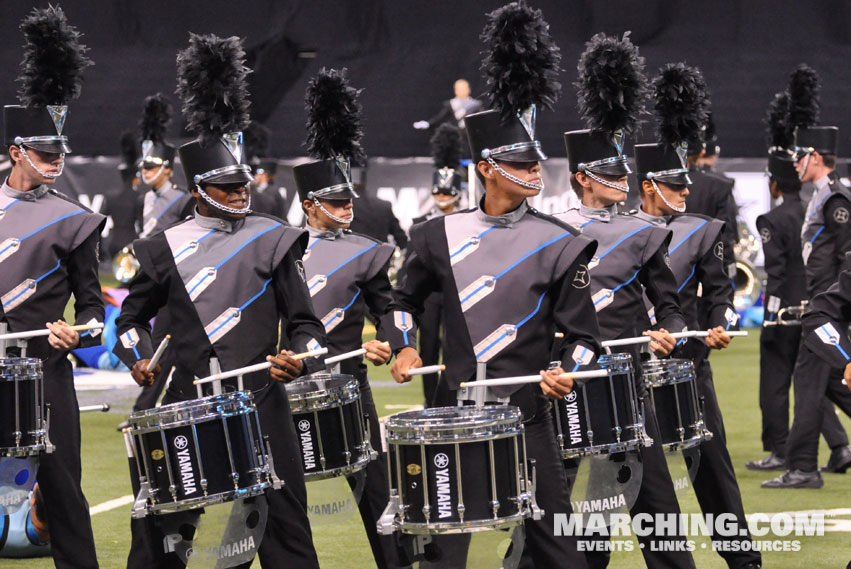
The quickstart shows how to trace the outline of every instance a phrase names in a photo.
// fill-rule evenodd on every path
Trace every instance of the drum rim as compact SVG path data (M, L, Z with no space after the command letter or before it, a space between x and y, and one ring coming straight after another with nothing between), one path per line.
M0 382L38 381L43 380L42 362L39 358L20 357L18 358L0 358ZM4 362L15 362L10 364Z
M348 465L331 469L321 470L313 472L304 471L304 477L305 481L317 480L321 480L343 476L347 476L360 471L367 467L370 462L375 458L367 450L366 454L362 452L359 459Z
M563 459L571 459L592 456L601 456L623 452L628 452L640 449L647 445L648 440L642 433L638 436L631 439L627 439L614 443L605 444L580 447L561 447L560 451ZM634 428L637 426L633 425L624 428Z
M360 398L360 393L357 379L348 374L332 374L325 372L317 372L291 382L284 385L293 415L308 412L326 410L352 403ZM344 380L343 384L338 384L329 389L309 391L301 393L291 393L290 388L298 387L312 381L317 381L316 377L321 375L329 376L323 381L334 380Z
M29 456L43 454L46 450L47 446L45 442L41 442L33 445L10 447L0 447L0 458L19 458ZM46 433L42 432L39 437L43 437Z
M474 533L507 528L522 524L527 519L531 517L531 512L526 504L520 512L508 516L496 518L489 518L481 520L472 520L461 522L430 522L426 523L401 521L395 523L397 530L403 533L415 535L438 534L453 534Z
M263 493L273 485L268 481L262 481L245 488L235 489L199 497L158 503L153 501L151 496L148 497L148 502L146 506L149 513L156 515L172 513L201 508L213 505L256 496Z
M504 438L519 435L524 432L522 421L522 413L518 407L511 405L489 405L482 406L440 407L402 412L390 416L384 423L387 442L402 444L447 444ZM489 415L496 416L498 411L500 416L492 418L483 417L483 421L449 424L445 424L446 417L437 416L438 411L465 409L468 414L485 411ZM410 418L423 413L432 414L426 424L411 422ZM399 421L409 421L400 424Z
M256 411L252 393L238 391L209 396L203 398L177 402L150 409L138 411L131 414L128 421L131 425L131 434L143 434L149 432L163 430L207 422L213 420L252 413ZM221 413L212 412L217 407L225 406L230 403L236 407ZM159 419L170 419L171 421L160 420Z
M651 360L642 363L642 377L646 386L650 388L695 381L696 375L692 361L687 359L678 358L663 360Z

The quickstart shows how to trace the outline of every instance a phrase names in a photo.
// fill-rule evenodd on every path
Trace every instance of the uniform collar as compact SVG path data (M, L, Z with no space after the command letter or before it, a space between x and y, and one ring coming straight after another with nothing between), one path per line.
M174 187L170 180L168 180L157 190L152 190L157 197L162 197Z
M326 239L331 240L335 240L343 235L343 230L341 229L321 230L312 226L308 224L306 226L309 236L309 237L314 238Z
M819 192L824 189L831 184L832 184L832 180L829 175L826 175L821 178L815 181L814 184Z
M615 203L605 208L592 208L580 203L579 212L583 217L599 221L608 222L617 214L617 207Z
M484 196L475 212L478 219L484 223L508 228L512 227L519 222L529 209L528 203L524 200L519 207L512 211L498 216L491 216L486 214L483 209Z
M15 199L20 199L26 201L34 201L46 195L50 190L48 186L43 184L27 191L19 191L12 188L8 185L8 177L2 185L2 192L9 197Z
M241 220L231 221L215 217L209 217L201 215L196 205L194 221L202 228L222 231L228 233L232 233L234 232L244 225L244 219Z
M666 226L670 220L674 216L653 216L647 213L643 210L639 208L635 216L636 217L643 220L655 225L660 226Z

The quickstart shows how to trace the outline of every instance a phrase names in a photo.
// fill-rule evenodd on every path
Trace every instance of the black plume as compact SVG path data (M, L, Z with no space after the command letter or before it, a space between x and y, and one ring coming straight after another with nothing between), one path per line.
M704 136L704 140L708 142L714 140L716 137L716 128L712 111L710 110L707 114L705 125Z
M211 34L202 36L190 33L189 46L177 55L177 73L178 79L176 92L183 102L182 111L189 131L198 135L204 146L219 139L223 134L240 132L248 126L250 119L246 76L251 72L244 64L245 56L242 40L236 36L221 38Z
M45 9L35 9L22 21L20 28L25 35L24 55L21 65L19 99L22 105L33 108L39 108L51 105L64 105L80 95L82 84L82 71L93 63L86 55L88 48L79 41L81 34L70 24L61 8L49 6Z
M156 143L164 141L167 128L171 121L172 113L172 105L160 92L146 98L143 104L143 112L138 124L141 138L143 140L150 140Z
M792 147L793 143L793 135L792 130L788 121L789 117L789 95L787 91L784 91L776 93L770 104L765 118L765 122L767 126L768 140L769 146L787 149Z
M676 145L684 143L697 146L702 144L702 129L706 123L709 106L705 82L701 72L696 68L687 66L682 63L664 65L655 81L655 109L659 118L658 133L661 142Z
M129 167L134 165L138 159L139 155L139 145L138 140L135 134L126 130L120 137L120 156L123 164L127 165Z
M305 99L308 116L307 125L308 134L306 143L310 156L317 159L327 159L340 156L350 159L353 164L364 164L366 157L360 143L363 136L361 121L361 107L357 100L360 90L353 88L346 79L346 68L340 71L322 68L318 74L309 81Z
M268 156L269 138L269 129L256 121L252 121L243 133L244 155L249 163L253 160Z
M549 26L543 19L541 11L532 9L523 0L506 5L488 14L488 20L481 37L488 48L481 67L487 80L488 94L492 108L498 111L504 120L527 109L533 104L549 108L553 106L561 91L561 85L557 80L561 55L559 49L554 43L549 33Z
M430 141L433 160L435 168L459 168L462 153L461 146L461 133L457 126L448 123L442 123L436 130Z
M639 55L638 48L631 43L628 32L620 39L600 33L593 36L586 46L585 52L581 55L578 66L579 80L576 84L578 89L579 109L587 128L612 133L621 129L627 134L633 134L639 122L640 116L645 112L644 103L649 91L648 81L644 73L644 58Z
M792 130L799 126L812 126L818 123L820 107L820 98L821 82L818 74L813 68L801 63L790 75L788 88L789 96L789 123Z

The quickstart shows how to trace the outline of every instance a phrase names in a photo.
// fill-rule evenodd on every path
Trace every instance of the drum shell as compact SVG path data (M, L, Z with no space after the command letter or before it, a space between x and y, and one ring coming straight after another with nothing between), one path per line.
M696 389L696 375L690 360L661 360L653 362L644 362L643 377L655 409L658 424L661 444L669 448L689 440L699 440L703 435L703 422Z
M38 454L43 448L45 435L43 419L45 415L43 402L41 398L42 380L41 361L33 358L8 358L0 360L0 455L16 456ZM18 427L21 439L17 442L15 432Z

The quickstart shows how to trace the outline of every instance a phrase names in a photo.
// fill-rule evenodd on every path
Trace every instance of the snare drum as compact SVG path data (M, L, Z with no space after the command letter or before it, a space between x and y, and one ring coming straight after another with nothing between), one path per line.
M684 359L649 360L642 364L643 378L654 406L658 423L662 445L665 452L683 448L689 448L697 445L713 435L705 427L696 387L696 376L692 361Z
M47 437L47 421L41 360L34 358L2 358L0 362L0 457L19 457L30 456L54 450Z
M609 372L607 377L587 379L583 384L576 383L572 392L552 405L557 435L563 458L568 459L592 455L603 455L634 450L645 444L645 439L642 415L634 382L632 355L625 353L601 355L597 361L601 367Z
M193 509L261 494L267 488L280 486L270 458L271 454L262 436L258 415L250 393L233 392L163 406L134 413L129 418L133 445L137 460L141 488L134 511L134 517Z
M495 405L480 407L447 407L405 412L391 416L385 424L388 453L390 501L378 525L380 533L387 534L397 530L409 534L452 534L484 531L516 525L537 514L531 477L527 471L525 440L520 410L515 406Z
M317 480L352 474L366 467L370 460L378 457L370 445L368 431L357 382L352 376L320 372L286 384L286 388L301 453L304 472L306 481Z

